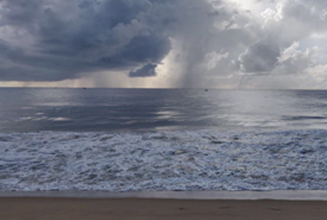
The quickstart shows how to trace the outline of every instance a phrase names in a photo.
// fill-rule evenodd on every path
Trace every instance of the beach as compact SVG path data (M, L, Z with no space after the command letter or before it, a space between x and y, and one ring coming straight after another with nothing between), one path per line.
M299 201L265 200L193 200L151 199L121 198L55 198L27 198L29 197L15 198L4 197L0 199L0 219L9 220L31 219L36 220L70 220L74 219L83 220L127 220L131 219L136 220L159 220L163 219L178 220L216 219L223 220L242 220L246 219L257 220L271 220L275 219L282 220L323 220L327 219L327 202L323 201Z
M237 220L241 219L260 220L280 219L295 220L327 220L327 142L326 91L211 91L206 93L201 90L137 90L104 89L94 90L55 89L2 89L0 100L2 104L0 115L0 220L99 220L152 219L191 220L200 219Z

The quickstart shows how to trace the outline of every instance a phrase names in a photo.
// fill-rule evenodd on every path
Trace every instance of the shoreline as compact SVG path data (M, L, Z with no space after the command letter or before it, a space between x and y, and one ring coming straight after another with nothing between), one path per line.
M13 220L33 219L34 220L69 220L73 219L84 220L106 220L110 219L119 220L162 220L166 219L173 220L214 220L218 219L223 220L242 220L246 219L257 220L309 220L323 220L327 219L326 201L302 201L258 200L254 201L226 200L196 200L148 199L126 198L95 198L91 199L75 198L15 198L0 198L0 219Z
M141 192L114 192L92 191L49 191L27 192L0 192L0 199L7 198L33 198L76 199L149 199L172 200L218 200L225 201L223 200L246 201L270 200L287 201L327 201L327 190L307 190L303 191L299 190L282 190L280 191L163 191Z

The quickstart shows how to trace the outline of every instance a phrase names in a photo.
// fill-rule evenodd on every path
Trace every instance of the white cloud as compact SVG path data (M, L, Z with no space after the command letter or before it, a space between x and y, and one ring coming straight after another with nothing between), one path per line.
M276 9L267 8L265 11L261 13L261 15L266 23L267 23L271 20L273 20L277 22L281 21L283 18L282 12L283 8L283 5L280 3L278 3L276 7Z
M326 89L327 87L327 65L317 65L307 69L306 74L306 79L308 79L311 84L310 83L311 88L318 89Z
M316 47L312 48L308 48L304 51L299 50L299 44L298 42L294 42L290 47L285 49L278 58L278 65L275 71L274 72L278 74L299 74L303 73L309 68L315 65L316 63L316 58L318 55L320 50Z
M217 67L218 63L220 60L228 58L229 54L228 52L224 53L211 52L211 53L206 54L204 60L203 64L202 64L207 70L211 70Z

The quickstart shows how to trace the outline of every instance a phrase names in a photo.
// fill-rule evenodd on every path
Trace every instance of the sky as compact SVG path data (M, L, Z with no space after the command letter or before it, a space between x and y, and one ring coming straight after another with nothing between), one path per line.
M4 0L0 0L0 87L14 86L21 87L29 86L46 87L104 87L145 88L210 88L233 89L327 89L327 0L164 0Z

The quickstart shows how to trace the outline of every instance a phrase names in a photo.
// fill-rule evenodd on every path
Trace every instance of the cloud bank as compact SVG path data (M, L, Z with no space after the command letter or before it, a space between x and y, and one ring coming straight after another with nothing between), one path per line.
M87 78L98 72L106 72L124 74L132 80L136 78L144 80L156 78L167 81L166 86L173 81L160 76L164 73L175 78L174 87L265 88L325 88L327 84L326 79L327 59L326 55L327 9L326 1L322 0L309 1L299 0L261 1L221 0L90 0L74 0L70 1L58 0L0 0L0 81L43 82L57 82L65 80ZM116 79L111 76L107 84Z

